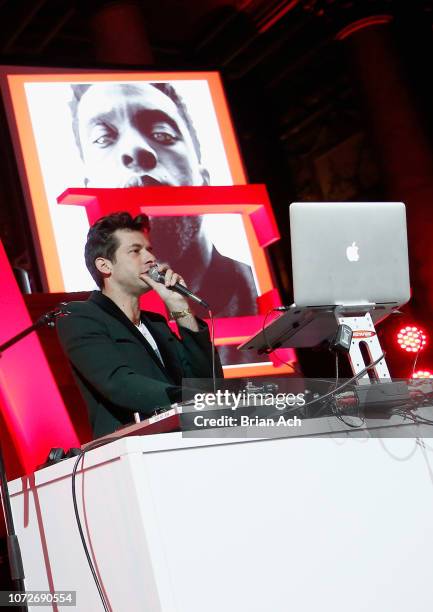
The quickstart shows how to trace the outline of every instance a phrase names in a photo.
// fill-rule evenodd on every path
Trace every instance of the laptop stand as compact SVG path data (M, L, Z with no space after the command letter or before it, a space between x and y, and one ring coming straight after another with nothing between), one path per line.
M335 318L337 325L345 324L351 328L352 332L352 338L350 350L348 356L352 371L354 376L358 374L370 364L378 360L383 353L375 328L370 312L363 314L355 315L350 316L336 308L334 312ZM384 356L376 365L371 368L363 375L356 379L357 384L368 384L381 380L391 380L390 374Z
M278 348L290 348L313 347L331 339L335 334L338 325L345 324L351 328L353 334L351 346L348 357L354 375L358 374L367 366L377 360L383 353L375 329L375 325L383 320L395 309L390 306L380 306L373 304L366 304L357 306L331 306L300 308L292 306L278 318L238 347L239 350L254 350L260 354L267 353ZM366 384L379 380L390 380L390 374L384 358L357 380L358 384Z

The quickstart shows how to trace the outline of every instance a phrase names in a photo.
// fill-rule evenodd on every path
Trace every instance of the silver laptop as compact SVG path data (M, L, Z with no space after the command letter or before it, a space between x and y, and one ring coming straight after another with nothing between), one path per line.
M383 304L393 306L402 305L410 299L410 292L405 205L399 202L378 202L356 203L349 202L327 203L297 203L290 204L291 246L295 305L299 307L337 305Z

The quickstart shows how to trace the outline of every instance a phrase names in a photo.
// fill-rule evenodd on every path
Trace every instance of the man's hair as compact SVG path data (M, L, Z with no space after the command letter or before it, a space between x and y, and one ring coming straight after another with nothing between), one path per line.
M95 264L96 258L102 257L115 263L115 253L119 245L119 241L114 234L116 230L121 230L138 231L142 232L150 230L150 224L147 215L143 214L139 215L134 218L127 212L117 212L101 218L92 225L88 231L85 249L85 263L91 275L99 288L103 288L104 282L104 278L101 272L97 268Z
M172 100L178 109L179 113L186 125L190 134L199 163L201 162L201 152L200 143L190 115L182 99L171 84L166 82L160 83L146 83L160 91ZM82 157L82 148L79 134L78 115L78 106L81 99L84 94L93 84L71 84L71 88L73 96L69 104L72 116L72 127L75 141ZM139 87L140 83L132 85ZM124 84L119 82L119 85Z

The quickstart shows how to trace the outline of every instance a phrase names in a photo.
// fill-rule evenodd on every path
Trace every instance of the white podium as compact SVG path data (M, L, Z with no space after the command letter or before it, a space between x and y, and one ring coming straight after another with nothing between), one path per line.
M84 530L96 568L113 612L310 612L317 610L340 612L423 612L433 608L431 577L433 542L433 440L418 441L413 438L371 438L368 432L358 432L359 437L335 438L292 438L259 440L225 439L184 439L180 433L124 438L86 454L83 471L77 474L77 493ZM71 496L72 459L9 483L15 526L20 541L28 590L76 590L78 612L98 612L102 607L78 536ZM29 606L29 610L71 610L75 608Z

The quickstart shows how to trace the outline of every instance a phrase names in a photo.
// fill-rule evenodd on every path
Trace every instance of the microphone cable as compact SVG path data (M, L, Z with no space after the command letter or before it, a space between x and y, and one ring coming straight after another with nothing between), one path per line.
M266 348L264 352L268 355L271 353L274 353L274 357L283 365L293 368L294 373L301 377L303 376L302 372L301 372L297 363L293 362L287 362L280 358L277 352L277 348L273 348L270 343L269 339L267 335L266 326L267 321L272 312L285 312L289 310L289 307L285 306L271 307L266 313L264 317L261 330Z
M80 452L76 458L72 472L71 482L72 490L72 496L75 518L83 548L100 598L105 612L112 612L112 609L99 579L87 545L79 513L76 494L76 477L78 466L81 460L84 462L84 457L86 452L105 445L112 442L112 439L96 442L89 445L84 450L80 448Z
M211 328L211 334L212 356L212 371L213 387L213 391L216 395L216 357L215 338L214 319L213 314L211 309L209 308L208 312L210 320Z

